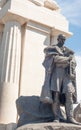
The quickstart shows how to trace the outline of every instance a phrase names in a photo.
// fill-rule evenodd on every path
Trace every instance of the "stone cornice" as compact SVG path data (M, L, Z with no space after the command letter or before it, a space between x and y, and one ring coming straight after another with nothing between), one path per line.
M62 15L59 13L55 11L49 10L50 9L43 7L45 6L37 6L33 4L30 3L33 3L27 0L27 2L23 1L25 0L21 1L17 0L12 1L14 0L9 0L3 7L0 11L0 21L2 24L9 20L15 20L21 23L22 26L23 24L29 22L27 21L32 21L44 26L47 26L49 28L54 28L54 30L56 29L62 32L65 32L68 38L68 34L70 37L70 34L68 30L68 22L66 18Z

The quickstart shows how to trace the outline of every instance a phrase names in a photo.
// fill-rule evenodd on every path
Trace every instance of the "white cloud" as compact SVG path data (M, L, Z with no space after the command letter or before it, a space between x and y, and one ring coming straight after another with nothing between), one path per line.
M77 86L77 95L79 103L81 100L81 55L77 55L79 56L76 56L77 67L76 68L76 73L77 75L76 74Z
M62 15L63 13L65 17L66 15L66 17L69 21L71 23L75 25L81 26L81 0L66 0L68 1L62 0L56 0L60 6L62 10Z

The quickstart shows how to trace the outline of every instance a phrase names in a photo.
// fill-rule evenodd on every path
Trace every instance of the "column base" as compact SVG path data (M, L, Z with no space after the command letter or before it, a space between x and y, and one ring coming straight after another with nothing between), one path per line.
M9 124L0 124L0 130L16 130L16 126L17 127L16 123L11 123Z
M15 102L18 97L18 86L15 84L11 83L7 83L3 82L4 83L0 83L0 123L6 124L12 122L16 122L17 113L16 109L16 105Z

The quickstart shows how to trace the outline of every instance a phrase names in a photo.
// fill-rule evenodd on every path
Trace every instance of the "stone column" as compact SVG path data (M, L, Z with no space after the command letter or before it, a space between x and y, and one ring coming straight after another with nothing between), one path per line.
M0 24L0 46L1 46L3 33L3 26L4 25Z
M3 31L3 27L4 27L1 23L0 26L0 57L1 55L1 47L2 41ZM0 61L0 65L1 65L1 59ZM1 74L0 72L0 76L1 78ZM0 68L1 68L2 67L0 67Z
M3 123L16 122L16 107L15 102L18 97L19 81L20 66L21 52L21 27L20 23L19 23L15 21L7 21L5 25L3 37L1 47L1 54L0 61L1 59L0 71L1 75L0 82L0 123Z
M0 7L2 8L8 0L0 0Z

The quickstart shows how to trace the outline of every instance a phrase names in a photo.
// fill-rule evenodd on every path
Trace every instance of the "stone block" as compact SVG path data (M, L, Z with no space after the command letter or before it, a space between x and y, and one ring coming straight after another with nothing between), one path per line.
M44 1L44 5L47 9L48 8L52 10L58 10L60 8L56 2L51 0L46 0Z
M0 124L0 130L16 130L17 126L16 123L11 123L7 124Z
M6 125L6 130L16 130L17 126L16 123L10 123Z
M17 122L17 127L24 126L22 125L36 123L41 123L52 122L54 119L54 113L53 115L51 104L44 103L40 102L40 98L37 96L22 96L18 98L16 102L17 110L19 117L18 124ZM66 120L64 115L62 111L62 109L60 109L60 116L59 114L60 121L65 122Z
M81 122L81 103L79 103L74 110L74 118L77 120L75 121Z
M0 130L6 130L6 125L4 124L0 124Z
M81 130L81 126L76 125L72 124L67 123L69 124L63 123L40 123L36 124L30 124L22 126L16 129L19 130Z

